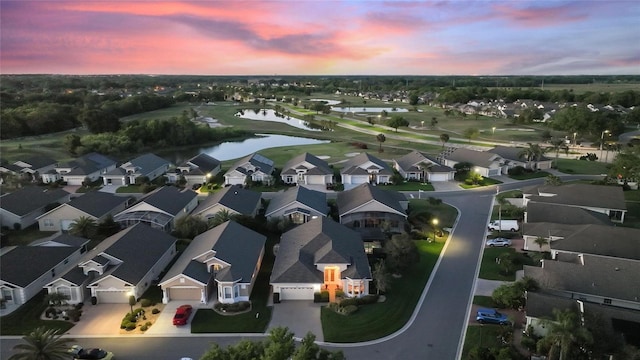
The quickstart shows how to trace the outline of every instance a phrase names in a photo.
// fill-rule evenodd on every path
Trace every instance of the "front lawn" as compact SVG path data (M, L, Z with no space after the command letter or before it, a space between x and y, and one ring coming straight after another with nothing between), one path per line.
M43 320L40 318L47 306L44 300L46 291L44 290L10 314L0 318L0 334L4 336L11 335L24 335L36 328L41 326L50 329L59 329L60 333L65 333L74 326L71 322L59 320Z
M608 172L608 168L607 164L597 161L578 160L566 159L558 159L557 164L557 170L564 173L571 174L577 174L596 175L605 174Z
M470 189L487 186L500 184L503 182L498 180L490 178L485 177L484 179L477 184L467 184L463 182L459 185L464 189Z
M141 193L141 186L139 185L129 185L127 186L122 186L116 189L116 193Z
M386 296L386 301L370 305L360 306L357 312L350 315L341 315L323 306L321 315L324 338L326 342L347 343L359 342L377 339L393 333L405 325L415 309L418 300L430 275L444 245L444 242L436 242L416 241L420 254L420 262L409 271L401 278L393 280Z
M44 238L52 235L52 232L46 232L40 231L38 225L36 224L22 230L3 230L4 235L4 239L2 241L2 246L25 245L29 244L35 240Z
M482 307L489 308L494 308L496 307L491 296L474 296L473 300L473 304L478 305Z
M482 262L479 274L479 278L490 280L515 281L515 271L510 274L506 275L502 273L502 265L495 260L503 253L510 253L512 256L513 262L515 266L515 270L523 270L523 265L534 265L534 261L523 253L517 252L513 247L495 247L493 248L489 247L484 249L484 253L482 258Z
M467 329L464 346L463 348L462 359L468 359L470 350L477 347L486 348L499 348L503 346L499 339L499 335L501 331L501 327L498 325L481 325L479 326L468 326Z

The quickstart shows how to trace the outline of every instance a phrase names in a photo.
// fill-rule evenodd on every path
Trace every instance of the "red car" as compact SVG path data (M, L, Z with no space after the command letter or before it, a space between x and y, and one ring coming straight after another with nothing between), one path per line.
M193 310L191 305L181 305L181 306L177 308L176 312L173 318L173 325L186 325L189 318Z

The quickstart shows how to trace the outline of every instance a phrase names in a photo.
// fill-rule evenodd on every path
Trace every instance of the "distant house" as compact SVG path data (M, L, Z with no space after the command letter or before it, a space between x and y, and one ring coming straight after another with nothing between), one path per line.
M26 159L20 160L13 163L13 167L8 168L13 171L18 171L22 174L27 177L34 182L41 180L43 175L53 171L57 165L57 161L53 159L46 156L39 155L37 156L33 156ZM19 170L15 167L17 166Z
M51 238L36 242L34 246L19 246L4 248L0 251L0 295L7 305L22 305L39 293L48 282L75 266L80 258L82 253L86 252L86 246L89 240L65 234L59 234ZM60 293L68 294L65 290Z
M309 153L304 153L289 160L283 167L281 173L281 179L286 184L311 185L325 185L334 183L333 171L325 161Z
M0 196L0 225L12 228L19 228L23 229L35 223L37 218L44 213L47 207L60 204L65 203L70 201L70 194L62 189L50 189L34 186L28 186L11 193Z
M414 180L435 182L446 181L454 180L455 170L451 167L439 164L435 159L423 153L417 151L413 151L394 161L394 168L407 180Z
M241 215L255 216L261 207L261 193L251 190L243 188L237 185L232 185L214 193L209 194L196 208L193 212L194 215L207 219L214 217L219 211L226 211L232 215L236 214Z
M167 172L168 181L172 183L176 183L182 175L185 178L187 186L192 186L198 184L205 184L219 173L221 169L221 165L220 161L204 153L202 153L178 165L174 172Z
M462 148L450 148L448 148L439 155L439 161L445 165L454 168L455 164L466 162L472 164L473 166L471 171L476 172L485 177L498 176L507 171L506 168L505 160L497 154L483 151L478 151Z
M335 298L336 290L343 290L346 297L359 297L369 294L369 284L372 279L369 263L362 245L362 239L358 233L326 217L320 217L298 226L282 235L270 279L273 292L281 300L313 300L315 293L325 290L330 292L330 298Z
M337 203L340 223L361 233L364 241L371 241L382 240L384 237L383 231L395 232L397 233L404 232L404 226L406 222L407 216L408 201L405 196L398 192L380 189L381 188L367 184L362 184L352 189L338 193L337 198Z
M273 181L273 171L275 170L273 161L257 153L254 153L238 160L224 175L225 181L225 185L245 185L248 177L254 182L261 182L267 184L271 184Z
M61 205L41 215L37 218L40 231L64 231L69 230L71 224L81 217L87 217L95 221L97 224L103 221L110 215L112 216L124 210L129 200L125 197L118 196L108 193L92 191L73 199L69 202Z
M513 167L521 166L527 169L536 170L542 170L551 169L553 160L543 155L537 159L529 161L522 154L524 148L500 146L496 146L496 147L486 151L490 153L496 154L503 158L508 169L515 168Z
M390 183L393 172L390 166L380 159L367 153L360 153L344 163L340 173L345 188L364 183L381 184L386 184Z
M119 167L104 174L103 177L104 185L116 185L123 186L136 183L136 179L140 177L145 177L152 181L168 171L170 164L168 161L148 152L123 164Z
M199 301L206 304L213 298L222 303L232 303L242 301L248 301L254 285L264 256L266 237L233 221L228 221L195 237L176 262L160 282L163 293L163 304L172 301Z
M54 182L61 179L69 185L82 185L86 178L93 182L97 180L105 174L116 169L117 162L101 154L93 152L85 155L75 160L58 164L55 168L53 172L43 175L43 183Z
M268 220L276 218L285 218L295 224L299 224L307 222L314 218L327 216L329 209L327 202L327 197L326 193L305 188L299 186L290 188L283 192L277 193L270 201L265 213L265 216Z
M150 226L168 232L172 231L175 227L175 223L178 219L191 213L197 207L197 193L191 190L182 190L173 186L165 186L155 190L137 203L114 216L114 220L122 226L127 227L139 223L145 223Z
M605 214L612 222L623 223L627 210L622 188L618 186L609 186L585 184L566 184L561 186L543 185L545 186L532 187L523 190L524 204L529 212L529 204L534 203L540 203L557 205L569 207L580 208L591 212L595 212ZM525 221L531 221L527 217Z
M160 275L176 255L176 243L177 239L157 229L153 229L145 224L137 224L122 231L104 240L83 257L78 266L82 269L83 273L91 278L87 286L91 292L91 296L96 297L98 303L128 303L129 295L139 299L142 295Z

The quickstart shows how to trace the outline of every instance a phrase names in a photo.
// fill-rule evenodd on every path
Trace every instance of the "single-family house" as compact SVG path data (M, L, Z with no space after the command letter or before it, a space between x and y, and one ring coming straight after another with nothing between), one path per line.
M13 165L20 167L20 173L27 177L34 182L41 180L43 175L48 173L54 171L58 161L43 155L38 155L14 162Z
M43 183L54 182L61 179L69 185L82 185L87 178L92 182L96 181L105 174L116 169L117 163L116 161L98 153L92 152L72 161L59 163L55 168L53 173L43 175Z
M301 224L309 221L314 218L327 216L329 210L326 193L309 189L301 186L288 188L286 191L277 193L270 201L265 213L265 216L268 220L282 218L287 219L295 224Z
M48 207L55 207L62 203L70 202L70 193L60 188L55 189L51 189L35 186L27 186L13 192L0 196L0 225L16 229L23 229L36 223L38 216L42 215Z
M58 234L53 237L38 241L32 246L17 246L2 248L0 252L0 295L6 305L21 305L25 303L41 291L52 280L76 265L81 257L82 253L86 252L86 246L89 240L66 234Z
M569 225L590 224L612 225L613 224L606 214L578 207L572 207L559 204L555 204L532 202L528 202L525 207L524 220L526 224L524 226L525 232L529 223L539 223L543 222L565 224Z
M84 274L92 278L87 285L91 292L91 296L96 298L97 303L128 303L129 296L133 296L137 299L153 284L176 255L176 243L177 239L160 230L152 228L145 224L139 223L121 231L104 240L86 254L78 265L82 270Z
M178 219L191 213L197 207L197 193L188 189L182 190L173 186L164 186L153 191L132 206L120 212L114 216L114 221L124 227L128 227L141 222L158 229L168 232L172 231L175 227L175 223Z
M81 217L86 217L92 219L97 224L105 220L108 216L112 216L122 211L126 208L129 198L103 192L91 191L75 198L37 217L40 231L64 231L69 230L71 224Z
M334 184L333 171L329 166L327 162L309 153L306 152L289 160L283 167L281 173L281 179L286 184L311 185L325 185Z
M319 217L292 229L282 235L270 278L270 282L275 300L314 300L314 293L322 291L329 291L330 299L334 299L336 290L343 290L346 297L360 297L369 294L369 284L372 278L369 263L363 248L360 234L326 217Z
M551 169L553 160L543 155L541 155L535 159L527 160L526 156L522 155L525 148L501 146L497 146L492 149L486 151L498 155L505 160L507 170L518 166L522 166L526 169L537 170L542 170Z
M439 155L439 162L452 168L459 163L467 162L473 165L471 171L476 172L485 177L498 176L507 171L505 161L500 155L493 153L483 151L479 151L463 148L457 148L449 147Z
M232 303L242 301L248 301L253 288L264 256L266 237L233 221L228 221L195 237L160 282L163 293L163 304L173 300L188 300L208 303L212 298L222 303Z
M361 153L347 160L340 171L342 182L346 189L362 183L381 184L387 184L391 182L391 176L393 175L393 171L389 165L380 159L367 153Z
M200 202L193 212L194 215L199 216L205 219L209 219L213 217L220 211L225 211L232 215L242 215L255 216L261 207L261 193L252 190L246 189L238 185L232 185L214 193L210 193L204 200Z
M123 186L136 183L136 179L140 177L145 177L151 180L153 180L163 175L169 170L170 162L151 153L147 153L131 160L110 171L103 175L103 179L104 185L116 185Z
M171 183L176 183L183 176L186 181L186 185L189 186L205 184L219 173L221 169L221 162L205 153L201 153L188 160L176 167L175 171L171 171L167 173L168 181Z
M571 233L563 237L550 242L551 259L556 259L560 256L586 254L603 257L637 261L640 262L640 229L617 226L612 227L592 224L580 225Z
M255 153L242 158L232 165L228 171L224 175L225 181L225 185L245 185L248 177L254 182L261 182L265 184L270 184L274 181L272 175L275 169L273 161L257 153Z
M352 189L338 193L337 198L337 203L340 223L361 233L364 240L369 241L380 240L384 239L383 231L396 232L404 232L404 228L407 218L408 201L404 195L395 191L385 190L370 184L362 184Z
M415 150L398 159L394 159L394 168L407 180L414 180L434 182L447 181L454 180L455 170L448 166L439 164L435 159L421 152Z
M559 186L547 185L528 188L523 190L524 204L526 207L530 203L540 203L561 205L569 207L576 207L599 213L606 214L612 222L623 223L627 210L622 187L618 186L611 186L584 184L567 184Z

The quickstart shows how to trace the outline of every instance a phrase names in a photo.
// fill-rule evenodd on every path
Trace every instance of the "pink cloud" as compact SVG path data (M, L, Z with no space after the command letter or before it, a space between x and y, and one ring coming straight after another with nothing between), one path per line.
M543 27L559 25L569 22L581 21L587 19L588 15L575 6L567 5L563 5L547 7L539 7L519 8L508 5L502 5L494 4L491 8L495 11L495 15L515 25L526 27Z

